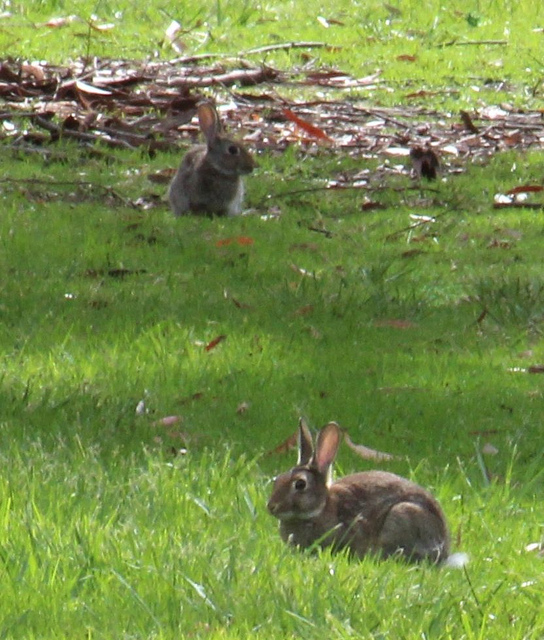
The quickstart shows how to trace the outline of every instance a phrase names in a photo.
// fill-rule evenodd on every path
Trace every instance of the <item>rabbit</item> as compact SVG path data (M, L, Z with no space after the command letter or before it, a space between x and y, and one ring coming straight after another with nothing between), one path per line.
M367 554L373 554L383 558L398 556L413 563L425 560L438 564L448 559L450 547L450 538L445 517L437 501L427 490L404 478L389 472L377 470L352 474L332 482L331 468L341 441L342 431L334 421L328 424L318 433L315 450L310 430L301 418L298 436L299 455L297 465L289 471L278 476L275 480L273 491L267 506L270 513L280 520L280 534L284 542L302 548L318 545L323 548L330 546L335 551L347 548L349 554L361 558Z
M210 102L200 103L197 109L200 128L206 140L206 144L197 146L189 150L184 157L169 187L168 198L174 215L179 216L190 213L221 216L225 215L234 216L241 213L244 191L242 176L252 172L256 164L249 152L239 143L221 135L221 124L215 107Z
M410 156L415 174L417 178L425 177L429 180L435 180L440 167L440 162L435 152L430 148L423 149L420 147L415 147L410 150Z

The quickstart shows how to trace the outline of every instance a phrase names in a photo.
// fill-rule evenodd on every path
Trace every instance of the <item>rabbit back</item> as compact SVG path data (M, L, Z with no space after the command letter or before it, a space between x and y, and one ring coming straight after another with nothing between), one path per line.
M427 560L438 564L449 558L449 535L442 516L430 509L425 505L414 502L403 502L395 505L391 508L384 521L381 529L377 546L377 551L381 556L386 557L397 554L416 562Z
M329 495L330 509L335 513L338 524L336 539L341 546L348 546L351 552L360 557L368 553L374 553L384 557L399 555L413 561L429 560L439 563L448 557L450 544L447 524L440 505L430 492L410 481L393 473L381 471L368 471L341 478L330 487Z

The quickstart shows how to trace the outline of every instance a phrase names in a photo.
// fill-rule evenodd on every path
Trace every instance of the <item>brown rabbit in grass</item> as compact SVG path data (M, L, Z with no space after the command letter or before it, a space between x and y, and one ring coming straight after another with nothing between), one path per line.
M252 157L243 145L221 135L221 124L215 107L210 103L201 103L197 109L200 128L206 140L206 145L198 145L188 151L184 157L169 187L168 198L174 215L179 216L190 213L209 215L226 215L233 216L241 213L244 194L243 175L250 173L256 165Z
M332 546L336 550L346 548L358 558L370 553L383 557L398 556L414 562L426 560L439 564L448 558L450 545L448 529L441 507L429 492L409 480L385 471L367 471L346 476L332 483L331 468L341 441L341 429L334 421L326 425L318 434L315 449L308 426L301 419L299 427L299 459L294 468L276 478L272 495L268 503L269 512L280 520L280 535L285 542L304 548L317 544L322 547Z

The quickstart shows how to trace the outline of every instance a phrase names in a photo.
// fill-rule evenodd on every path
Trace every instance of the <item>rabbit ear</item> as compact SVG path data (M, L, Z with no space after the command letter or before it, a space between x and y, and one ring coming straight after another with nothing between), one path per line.
M211 103L204 103L198 106L198 114L199 124L208 144L209 145L215 141L220 133L221 127L219 117L215 108Z
M316 450L312 463L321 474L329 476L332 464L334 460L340 444L341 438L341 430L337 423L331 422L322 428L317 437Z
M310 430L305 420L301 417L299 421L298 444L298 457L297 466L307 465L313 457L314 451L312 437Z

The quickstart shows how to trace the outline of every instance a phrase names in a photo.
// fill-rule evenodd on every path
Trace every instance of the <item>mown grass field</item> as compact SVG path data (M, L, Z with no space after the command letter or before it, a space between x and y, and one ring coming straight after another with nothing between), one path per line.
M310 154L295 145L284 154L260 153L258 172L247 180L248 206L272 200L251 215L233 219L173 218L165 205L146 212L125 206L122 199L162 190L146 176L180 161L175 154L157 154L152 160L133 150L95 154L70 142L57 143L50 154L26 153L4 140L0 163L0 372L0 637L21 639L332 638L481 640L486 639L539 640L544 634L542 571L542 487L543 340L542 211L531 209L492 209L493 196L519 184L542 183L542 150L504 152L419 189L407 175L392 176L391 190L378 194L385 209L364 210L362 191L282 193L321 185L321 178L356 169L358 162L329 147ZM138 58L155 55L175 57L163 35L172 18L188 30L184 38L188 52L234 52L279 41L324 39L345 49L311 51L315 67L330 65L361 76L382 68L385 83L368 97L370 105L399 105L409 87L434 89L425 99L444 112L504 102L530 110L542 107L542 8L531 2L481 2L459 10L433 3L382 5L217 2L207 7L178 3L34 2L6 4L0 36L5 54L63 62L81 55ZM455 550L467 551L472 559L464 571L367 559L359 563L325 553L312 557L285 549L265 507L273 476L293 464L295 454L273 452L293 432L301 414L315 427L336 419L355 441L400 457L380 466L412 478L438 495L450 522ZM74 15L115 27L102 33L77 20L56 29L39 26L50 18ZM344 447L337 462L339 474L374 467ZM282 69L301 62L300 53L276 52L267 59ZM507 40L507 44L445 45L453 41ZM413 214L435 219L409 231ZM403 54L418 54L416 65L397 60ZM268 206L280 207L282 216L270 218ZM382 160L364 161L374 169Z

